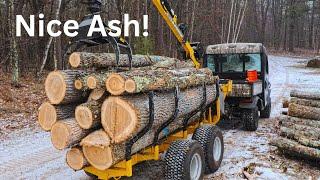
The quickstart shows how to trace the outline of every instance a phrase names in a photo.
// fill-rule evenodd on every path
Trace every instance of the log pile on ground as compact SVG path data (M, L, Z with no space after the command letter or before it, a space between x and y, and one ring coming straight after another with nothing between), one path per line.
M128 68L129 64L126 55L121 55L119 66L117 66L115 55L106 53L90 53L80 52L71 54L69 60L72 70L56 71L50 73L45 82L45 90L48 98L48 102L43 103L39 109L38 118L40 126L46 131L51 131L51 140L54 147L59 150L69 149L66 155L66 162L73 170L80 170L91 165L100 170L104 170L125 159L126 148L125 144L145 128L149 121L149 92L154 92L154 122L148 132L133 145L131 153L136 153L153 144L155 133L163 123L170 119L175 111L175 88L179 88L179 100L178 104L179 112L176 119L168 128L169 133L174 131L181 127L185 118L203 104L203 95L205 90L207 96L205 106L213 103L217 95L217 89L216 85L218 80L209 69L196 69L188 63L172 58L156 56L133 55L133 69ZM190 119L189 124L200 118L200 112ZM162 132L160 138L168 135Z
M316 57L311 59L310 59L307 64L307 67L314 68L320 68L320 57Z
M283 153L294 155L303 158L316 160L320 160L320 97L320 93L313 92L299 91L295 90L291 92L291 98L288 103L284 104L284 106L288 106L287 116L281 116L279 120L280 130L280 138L277 138L272 141L272 144L278 147Z

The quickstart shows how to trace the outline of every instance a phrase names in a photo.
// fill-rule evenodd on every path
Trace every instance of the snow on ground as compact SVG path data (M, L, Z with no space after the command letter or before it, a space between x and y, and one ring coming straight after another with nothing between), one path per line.
M254 178L263 179L320 179L320 170L300 160L290 160L277 153L276 148L269 145L269 140L276 136L276 117L282 112L281 103L284 98L289 96L290 89L320 89L320 70L303 68L307 60L270 56L270 77L272 84L272 100L273 104L272 118L261 120L259 129L255 132L246 132L240 129L224 131L225 147L224 159L221 168L214 174L206 176L206 179L244 179L243 170L254 173ZM89 179L83 172L75 172L69 169L65 163L65 152L61 152L54 149L51 144L49 134L42 132L37 127L35 131L26 129L13 133L5 139L0 140L0 179ZM147 162L135 168L135 175L132 179L162 179L163 175L162 163L157 162Z

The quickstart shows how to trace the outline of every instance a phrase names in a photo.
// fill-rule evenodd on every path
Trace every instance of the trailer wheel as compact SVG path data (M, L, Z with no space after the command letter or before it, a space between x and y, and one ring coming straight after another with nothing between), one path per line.
M258 129L259 121L259 111L257 106L256 108L252 109L244 109L242 113L242 119L244 124L244 128L248 131L256 131Z
M205 163L203 150L201 146L197 141L193 140L179 140L172 143L166 154L165 159L165 178L172 180L199 180L203 179L204 173L204 169Z
M192 138L200 143L204 151L205 157L206 168L205 169L205 173L210 174L215 172L220 168L222 160L223 160L224 148L224 143L223 136L221 131L218 127L211 125L205 125L200 127L195 131L195 132Z
M265 108L265 109L260 112L260 117L263 118L270 118L271 112L271 103L269 103Z

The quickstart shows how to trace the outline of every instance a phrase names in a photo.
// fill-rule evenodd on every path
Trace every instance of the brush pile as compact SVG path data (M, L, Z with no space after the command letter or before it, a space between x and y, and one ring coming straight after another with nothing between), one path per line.
M169 127L169 132L173 132L183 125L183 121L186 116L203 104L203 95L205 90L207 96L205 105L210 105L215 101L217 94L217 79L209 69L194 69L191 64L168 57L136 55L133 56L132 69L129 68L129 63L125 55L120 55L120 64L116 63L115 55L106 53L92 53L80 52L71 54L69 60L72 70L56 71L50 73L45 82L45 88L48 101L43 103L39 109L38 120L43 130L51 132L51 140L54 147L59 150L69 149L66 156L67 163L73 170L80 170L87 166L93 166L100 170L105 170L125 159L126 143L146 127L149 121L149 92L154 92L154 123L147 133L140 138L132 147L132 153L136 153L152 145L156 130L175 113L175 88L179 87L178 100L179 113L176 120ZM198 113L191 120L197 120ZM165 136L162 132L159 136Z
M282 151L287 154L297 156L308 159L320 160L320 93L316 92L292 91L291 94L291 98L288 102L284 103L284 107L288 108L287 116L281 116L279 121L280 127L280 133L281 137L274 140L272 144L278 147Z

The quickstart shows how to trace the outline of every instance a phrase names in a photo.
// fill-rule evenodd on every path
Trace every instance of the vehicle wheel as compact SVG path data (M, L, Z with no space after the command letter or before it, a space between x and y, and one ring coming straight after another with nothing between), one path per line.
M256 131L258 129L259 121L259 111L257 107L253 109L244 109L242 115L242 119L244 124L244 128L248 131Z
M172 143L166 154L165 159L165 179L176 180L199 180L203 179L205 163L203 150L201 146L197 141L193 140L179 140Z
M271 107L272 109L271 104L270 102L265 108L265 109L260 112L260 117L263 118L270 118L271 112Z
M223 136L221 131L218 127L211 125L205 125L200 127L195 131L195 132L192 138L200 143L204 151L205 157L205 161L206 165L205 172L206 174L210 174L216 172L220 167L223 158L224 150L224 143Z
M99 178L97 176L86 171L84 171L86 175L90 177L90 179L94 179L95 180Z

